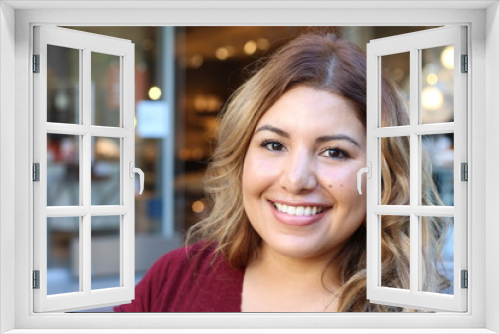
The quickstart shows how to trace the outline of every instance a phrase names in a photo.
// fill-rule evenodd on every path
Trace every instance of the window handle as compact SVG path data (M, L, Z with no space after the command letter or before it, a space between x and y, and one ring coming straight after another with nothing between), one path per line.
M367 173L367 177L370 178L371 178L371 162L367 162L368 167L362 168L357 172L357 189L360 195L362 194L361 187L361 177L363 173Z
M129 171L130 171L129 175L131 179L134 179L134 173L135 173L139 174L140 180L140 189L139 194L143 194L142 193L144 189L144 172L139 168L134 167L134 163L131 161L129 164Z

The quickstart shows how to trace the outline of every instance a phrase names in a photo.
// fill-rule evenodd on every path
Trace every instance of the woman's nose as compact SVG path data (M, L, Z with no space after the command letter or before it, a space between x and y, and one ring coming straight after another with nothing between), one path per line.
M298 152L300 153L290 154L286 160L285 163L280 180L281 187L292 193L297 194L309 191L315 188L317 183L314 171L314 163L312 158L308 152Z

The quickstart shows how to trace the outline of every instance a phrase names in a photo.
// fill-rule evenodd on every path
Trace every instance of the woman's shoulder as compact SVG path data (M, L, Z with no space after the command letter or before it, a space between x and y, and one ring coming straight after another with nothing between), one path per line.
M231 268L222 255L216 254L216 245L205 242L199 242L192 245L174 250L161 257L152 268L150 275L156 277L151 280L155 282L154 295L157 296L152 304L155 310L180 312L239 311L243 279L243 274L241 270Z
M234 281L238 281L242 278L243 270L232 268L222 254L216 252L217 244L201 241L192 245L186 246L169 252L164 255L153 265L148 273L152 280L161 284L163 291L165 287L174 287L181 290L186 289L200 288L205 289L209 286L213 288L217 286L222 282Z
M205 242L199 242L195 244L170 251L157 260L137 286L135 290L135 300L130 304L125 304L115 308L115 311L128 312L235 312L240 310L242 286L243 282L243 271L231 268L222 255L217 255L216 245Z

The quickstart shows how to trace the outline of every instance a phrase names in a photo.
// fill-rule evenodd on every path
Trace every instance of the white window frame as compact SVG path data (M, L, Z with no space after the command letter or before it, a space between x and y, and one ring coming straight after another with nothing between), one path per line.
M33 74L34 88L34 162L40 165L39 181L33 184L34 212L33 223L34 239L34 270L39 270L39 288L34 290L34 312L65 311L87 309L113 303L118 304L130 302L134 297L135 278L134 243L135 226L134 185L135 143L134 112L135 108L134 71L135 46L128 40L88 33L59 27L43 26L35 26L34 31L34 54L39 55L39 72ZM78 233L79 237L79 290L76 292L48 295L47 272L47 219L51 217L77 217L79 221ZM57 123L47 122L47 79L48 45L69 48L79 53L79 89L78 124ZM47 206L47 151L47 134L69 134L79 139L79 205L71 206ZM105 289L91 290L92 216L119 216L119 286ZM119 82L120 89L119 96L120 114L118 127L92 125L91 60L92 52L114 56L119 62L120 69ZM119 205L91 205L91 153L92 139L99 136L120 139L120 173L119 177L120 201Z
M367 46L367 160L371 175L367 181L367 298L373 303L419 309L464 312L467 308L467 289L461 288L461 270L467 270L466 228L467 224L467 187L469 182L461 181L461 163L467 163L467 135L466 126L467 104L467 74L461 71L461 55L467 54L466 27L457 25L437 28L373 40ZM422 260L421 219L426 216L443 217L453 217L454 258L453 262L454 282L453 294L434 293L422 291ZM421 124L422 56L423 49L454 45L453 92L453 122L426 124ZM454 206L441 206L421 205L422 191L421 183L422 177L422 135L450 133L454 135L453 172ZM399 215L408 217L410 226L410 285L408 290L381 286L381 215ZM403 126L381 127L381 95L382 56L409 53L410 78L409 97L409 124ZM383 138L395 137L408 136L410 145L409 160L410 167L409 176L410 201L408 205L381 205L381 142Z
M305 1L297 2L275 1L204 2L94 1L4 1L0 5L0 142L0 294L0 332L23 333L61 332L68 333L83 329L91 333L119 332L124 329L129 333L154 332L175 333L177 328L190 328L192 333L201 333L210 327L215 332L236 332L238 328L253 328L252 332L284 332L283 328L297 328L296 332L338 333L348 331L352 333L415 333L415 327L422 333L500 333L500 286L500 261L498 256L500 241L500 175L498 167L500 163L499 113L500 107L500 10L497 1L397 1ZM468 131L471 135L468 143L470 178L474 180L469 189L469 234L468 255L469 281L468 298L470 307L468 313L398 314L180 314L34 314L31 285L32 255L32 197L31 168L33 121L29 97L32 93L30 76L32 28L36 24L79 25L311 25L443 25L460 24L469 26L470 63ZM142 325L143 329L132 330Z

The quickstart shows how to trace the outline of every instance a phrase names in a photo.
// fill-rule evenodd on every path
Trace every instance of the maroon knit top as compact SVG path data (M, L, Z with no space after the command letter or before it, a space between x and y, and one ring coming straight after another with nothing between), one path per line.
M124 304L114 308L114 312L241 312L244 269L233 269L222 256L216 256L213 264L214 254L213 246L203 250L201 242L191 246L172 251L164 255L152 266L144 277L135 288L135 299L129 304Z

